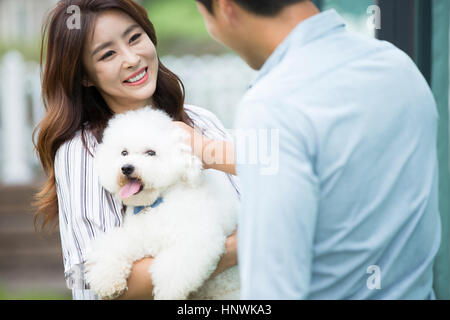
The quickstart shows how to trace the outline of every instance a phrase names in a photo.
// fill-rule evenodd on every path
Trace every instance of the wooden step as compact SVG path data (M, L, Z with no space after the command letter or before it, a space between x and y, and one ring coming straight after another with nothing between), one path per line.
M20 254L12 255L8 253L4 253L0 252L0 273L14 271L19 273L21 271L33 271L37 273L43 270L63 270L63 260L61 256L56 252L51 251L49 252L36 252L28 254L22 254L26 252L21 252Z
M64 277L64 269L59 232L49 235L35 233L34 227L34 209L31 205L35 194L40 190L40 184L29 186L0 186L0 285L4 285L9 289L13 290L20 287L24 289L30 288L55 289L66 291Z
M0 231L0 252L6 253L8 252L12 254L25 250L31 250L40 252L40 250L47 251L50 249L55 252L60 251L60 241L59 234L55 234L51 236L41 237L37 234L30 228L12 228L5 230Z
M23 208L19 207L17 208L4 206L0 205L0 234L4 230L10 229L25 228L34 229L34 212L29 208Z
M33 200L36 193L40 190L41 186L35 184L28 186L0 186L0 206L10 206L25 205L31 208L31 204Z

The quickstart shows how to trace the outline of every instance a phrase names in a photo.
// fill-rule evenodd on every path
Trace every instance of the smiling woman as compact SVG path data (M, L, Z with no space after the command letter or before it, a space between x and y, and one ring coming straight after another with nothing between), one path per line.
M87 132L93 134L97 141L101 141L101 135L108 121L115 113L138 108L150 104L154 107L166 111L172 118L192 125L192 121L184 110L184 88L179 78L164 66L156 55L155 46L157 42L153 26L147 17L146 11L133 1L60 1L58 5L49 15L45 24L41 55L41 65L44 66L42 84L43 98L47 113L36 129L37 138L36 147L45 171L49 176L45 188L38 196L39 211L37 217L43 216L43 227L56 221L58 214L53 165L56 153L60 146L80 132L83 144L87 146ZM146 66L152 75L151 79L141 86L131 87L124 84L127 79ZM80 9L81 21L79 29L69 29L65 23L70 17L66 9L74 4ZM132 30L126 30L131 25L139 25L139 31L129 35ZM43 50L46 46L45 67ZM129 31L124 38L124 31Z
M102 187L93 163L96 147L101 140L104 129L113 115L141 108L148 105L155 109L163 110L174 120L199 127L205 135L215 139L230 139L222 125L213 114L201 108L184 105L184 88L181 80L161 63L156 52L157 42L154 29L144 8L132 0L62 0L49 15L46 21L42 40L41 63L44 68L42 75L42 92L46 113L43 119L34 132L37 136L36 147L43 167L48 177L45 186L36 197L37 212L35 216L35 225L42 217L42 230L47 226L59 227L62 245L66 279L75 299L94 299L98 297L86 287L83 274L85 255L93 238L111 229L122 225L123 208L121 203ZM146 258L136 263L128 280L128 290L122 298L152 298L152 282L148 272L152 259ZM218 266L218 271L236 264L235 239L230 237L228 249ZM69 28L67 22L71 6L76 6L81 17L79 28ZM233 177L229 175L230 183L236 185ZM43 48L46 48L45 67L44 62Z
M82 60L86 70L86 75L83 81L84 86L97 88L105 101L114 113L120 113L147 105L155 105L152 97L156 89L159 63L155 47L149 36L140 25L135 23L131 17L122 11L118 10L110 10L100 14L90 37L83 51Z

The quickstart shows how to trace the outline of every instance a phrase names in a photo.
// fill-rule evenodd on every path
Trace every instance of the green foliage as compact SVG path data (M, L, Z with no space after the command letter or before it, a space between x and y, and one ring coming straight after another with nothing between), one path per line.
M155 28L158 40L158 51L160 55L171 54L171 55L194 54L203 54L207 53L214 54L220 54L228 51L225 47L215 42L209 35L205 27L203 19L197 8L195 0L148 0L143 2L143 6L147 9L148 15Z
M9 51L14 50L21 52L24 57L25 60L39 62L40 56L40 43L35 42L31 43L5 43L1 41L0 42L0 60L4 53L5 53Z
M160 56L168 54L176 55L191 54L220 54L228 51L226 48L212 40L208 34L204 24L203 19L197 9L195 0L145 0L140 3L147 9L148 15L155 27L158 39L158 52ZM40 39L38 38L33 41L26 42L20 41L16 43L5 43L0 40L0 58L6 51L13 50L17 50L23 53L26 60L30 60L39 61L40 51Z
M143 3L148 13L148 15L155 27L158 37L162 39L171 38L182 38L209 39L209 36L207 32L202 18L196 7L196 1L192 0L148 0Z
M59 292L53 292L49 290L38 290L34 289L25 291L9 292L4 288L0 286L0 300L71 300L72 298L70 292L66 294Z

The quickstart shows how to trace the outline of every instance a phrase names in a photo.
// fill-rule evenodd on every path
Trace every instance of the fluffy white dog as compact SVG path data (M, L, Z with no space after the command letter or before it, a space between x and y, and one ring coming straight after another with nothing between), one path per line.
M154 286L154 299L239 299L239 279L237 267L230 268L213 279L209 278L225 250L225 239L236 229L237 217L237 199L235 191L225 174L215 170L202 170L201 161L193 155L187 142L188 134L173 124L171 119L165 112L145 108L118 115L111 119L104 133L102 143L98 145L95 156L95 163L103 186L122 201L127 207L123 225L95 238L86 257L86 279L92 289L102 298L115 298L126 290L127 280L134 262L144 257L153 256L154 260L149 270Z

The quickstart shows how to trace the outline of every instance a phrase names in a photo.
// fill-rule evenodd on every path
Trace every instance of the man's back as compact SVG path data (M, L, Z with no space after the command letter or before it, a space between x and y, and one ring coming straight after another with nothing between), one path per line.
M280 152L279 171L274 175L261 175L255 166L238 164L237 170L242 183L243 195L243 212L255 212L254 220L244 214L240 218L239 230L241 275L244 285L243 297L333 299L424 299L432 296L432 264L440 242L440 225L437 194L437 161L436 148L437 114L434 100L428 86L413 63L405 54L388 43L355 35L346 31L336 13L328 11L302 22L277 49L264 66L256 83L243 100L237 119L238 128L272 128L280 130ZM252 249L255 242L268 244L262 251Z

